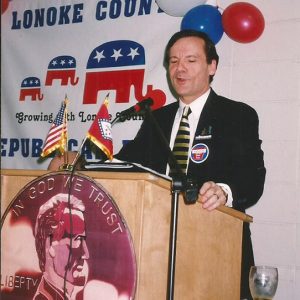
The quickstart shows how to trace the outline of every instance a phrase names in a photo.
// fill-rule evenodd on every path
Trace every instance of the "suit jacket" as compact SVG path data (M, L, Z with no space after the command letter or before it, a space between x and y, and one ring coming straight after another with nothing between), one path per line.
M228 184L233 194L233 208L243 212L258 201L263 191L265 176L265 170L262 151L258 131L258 116L254 109L244 103L233 101L217 95L212 89L200 117L192 145L199 145L206 148L208 153L207 158L201 161L194 161L189 158L188 176L196 180L201 184L209 180ZM150 119L146 117L134 140L125 145L115 157L122 160L139 163L156 171L165 174L169 153ZM156 120L164 136L169 144L174 119L179 105L177 101L153 112L153 116Z
M193 148L198 148L206 150L205 156L199 159L190 159L187 173L189 177L197 180L200 185L205 182L211 180L215 182L228 184L231 189L233 197L233 208L243 212L258 201L263 191L266 170L264 166L263 153L258 132L259 121L256 111L245 103L238 102L219 96L212 89L202 110L193 141ZM169 153L153 124L150 117L146 117L134 140L125 145L115 157L125 161L136 162L161 173L165 174ZM251 299L248 283L248 276L251 265L254 265L253 251L251 242L249 224L245 224L243 236L241 297ZM157 122L165 139L169 144L174 119L179 106L178 102L168 105L153 112L153 116Z

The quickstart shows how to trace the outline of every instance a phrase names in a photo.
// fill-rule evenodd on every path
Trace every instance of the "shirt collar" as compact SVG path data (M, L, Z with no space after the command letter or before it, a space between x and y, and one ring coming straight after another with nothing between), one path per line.
M206 92L189 104L189 106L191 109L193 115L197 118L199 118L203 108L205 104L211 90L211 88L209 88ZM182 113L183 109L186 105L187 104L183 103L179 98L179 108L181 113Z

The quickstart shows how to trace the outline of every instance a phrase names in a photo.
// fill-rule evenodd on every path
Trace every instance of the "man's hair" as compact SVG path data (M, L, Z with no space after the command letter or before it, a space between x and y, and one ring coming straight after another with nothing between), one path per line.
M52 240L53 238L58 239L62 238L65 233L64 226L63 214L65 209L69 207L68 201L70 201L70 205L71 209L80 211L84 213L85 207L82 201L75 197L67 194L59 193L54 196L41 206L38 213L36 220L35 229L34 236L35 234L35 241L36 249L39 260L39 264L41 271L45 272L46 250L46 241L48 237Z
M213 60L215 60L217 66L219 61L219 57L217 53L215 45L212 41L208 36L208 35L203 32L198 31L194 30L181 30L183 31L176 32L170 39L165 49L164 58L164 66L165 66L167 70L169 66L170 52L171 47L180 39L187 37L196 37L203 40L204 42L204 49L206 56L206 60L208 64L211 64ZM213 78L214 75L210 75L210 82L212 82Z

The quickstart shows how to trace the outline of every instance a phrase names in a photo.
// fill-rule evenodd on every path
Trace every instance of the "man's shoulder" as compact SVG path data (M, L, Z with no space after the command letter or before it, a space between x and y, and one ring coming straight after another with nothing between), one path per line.
M221 114L242 114L257 115L256 111L253 107L248 104L244 102L231 99L218 95L214 93L213 101L214 101L215 106Z

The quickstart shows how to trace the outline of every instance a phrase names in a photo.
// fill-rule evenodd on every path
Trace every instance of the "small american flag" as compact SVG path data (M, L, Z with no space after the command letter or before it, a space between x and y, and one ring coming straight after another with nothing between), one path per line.
M66 112L66 107L67 101L63 101L63 102L59 111L50 129L44 144L43 149L40 157L44 157L48 155L52 152L58 149L62 155L63 153L64 155L66 145L67 137L67 130L65 114Z

